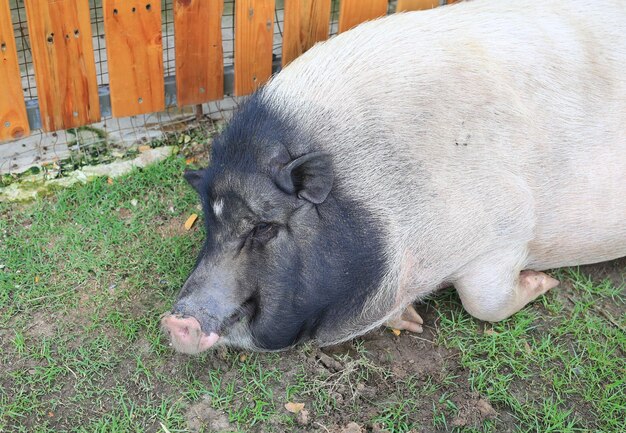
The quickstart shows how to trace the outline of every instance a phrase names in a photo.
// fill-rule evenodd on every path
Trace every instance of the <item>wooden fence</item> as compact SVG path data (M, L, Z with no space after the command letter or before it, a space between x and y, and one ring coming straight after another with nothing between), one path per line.
M24 0L37 89L40 124L44 132L78 127L99 121L101 117L100 95L102 91L97 82L88 0ZM162 111L165 106L161 0L103 0L101 14L104 18L111 111L114 118ZM176 103L179 107L223 99L225 87L221 22L225 0L173 0L176 74ZM275 0L236 0L234 11L234 96L248 95L269 78L273 70L273 39ZM13 140L29 135L30 131L8 0L0 0L0 140ZM317 42L329 38L331 0L284 0L284 15L281 62L283 67ZM340 0L338 32L343 32L365 21L387 14L389 0ZM396 11L427 9L455 1L425 0L398 0Z

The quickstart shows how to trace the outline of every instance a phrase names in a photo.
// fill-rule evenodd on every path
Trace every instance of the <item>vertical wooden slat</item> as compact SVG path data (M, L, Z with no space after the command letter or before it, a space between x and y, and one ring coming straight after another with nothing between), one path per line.
M271 77L272 68L273 23L275 0L236 0L235 5L235 36L234 93L238 96L251 93Z
M30 133L26 112L23 93L21 85L21 80L10 10L8 1L0 0L0 140L7 140L20 138Z
M396 12L399 12L421 10L431 9L440 6L440 0L398 0Z
M197 104L212 100L222 99L224 94L223 56L221 26L224 4L223 0L174 0L174 18L175 30L177 101L178 106Z
M322 41L328 38L329 32L331 5L331 0L285 0L284 7L284 17L282 63L285 66L300 55L306 51L317 42Z
M339 27L339 31L340 33L348 30L363 22L377 18L386 15L387 12L388 0L341 0L340 6Z
M103 5L108 67L112 112L115 117L123 117L159 111L165 109L162 45L161 14L161 2L153 0L104 0Z
M82 0L59 0L53 1L25 0L29 33L37 86L40 111L43 129L47 131L71 128L95 122L100 119L100 112L92 38L89 10L89 3Z

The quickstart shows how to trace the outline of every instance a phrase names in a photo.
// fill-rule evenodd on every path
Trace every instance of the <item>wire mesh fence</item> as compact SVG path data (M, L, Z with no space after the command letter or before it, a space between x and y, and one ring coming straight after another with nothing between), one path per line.
M156 140L157 144L166 138L174 141L191 129L202 131L210 137L217 121L226 120L239 101L227 94L224 100L203 104L201 111L194 107L176 108L169 98L170 106L163 112L123 118L112 118L109 110L103 109L103 118L99 123L79 128L51 133L35 130L29 137L11 142L0 144L0 174L15 174L44 163L63 164L69 169L83 165L123 157L134 152L138 146ZM9 0L17 48L22 85L27 107L36 107L38 96L29 38L29 33L24 0ZM98 86L105 90L109 83L102 0L89 0L93 45ZM165 76L172 84L176 69L173 6L173 0L161 0L162 16L163 63ZM235 31L234 0L225 0L222 21L223 59L225 68L232 67L234 62L234 39ZM284 0L275 0L273 55L277 61L281 56L284 21ZM332 0L329 36L335 35L338 30L340 0ZM390 0L389 13L395 11L396 0Z

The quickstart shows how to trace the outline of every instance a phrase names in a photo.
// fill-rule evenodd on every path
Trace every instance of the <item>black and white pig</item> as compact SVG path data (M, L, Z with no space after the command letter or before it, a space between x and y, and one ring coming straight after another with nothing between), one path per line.
M394 15L362 25L309 50L243 103L224 132L214 141L209 168L185 174L202 199L207 237L194 269L184 285L171 312L161 319L176 351L196 354L218 343L256 350L281 350L307 340L326 345L344 341L386 323L398 328L420 331L421 321L411 304L445 285L454 285L466 310L480 320L495 321L505 319L559 283L540 270L604 261L626 255L626 2L622 0L553 0L475 0L429 11Z

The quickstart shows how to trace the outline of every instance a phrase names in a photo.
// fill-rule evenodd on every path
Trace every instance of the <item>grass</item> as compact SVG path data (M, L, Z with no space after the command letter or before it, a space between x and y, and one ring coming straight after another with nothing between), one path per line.
M563 284L507 321L492 325L476 321L464 312L453 290L438 294L419 308L429 325L421 337L404 334L398 338L384 330L324 352L308 346L282 354L254 354L221 349L196 358L173 354L159 332L157 319L170 305L193 264L203 236L201 221L189 232L182 227L189 214L198 212L196 196L183 182L184 159L176 157L108 183L106 178L68 189L27 205L0 205L0 432L86 432L283 431L341 431L351 420L368 429L381 428L389 432L430 431L491 432L620 432L626 415L626 351L625 262L554 271ZM287 412L284 403L304 402L307 417Z
M467 317L443 316L439 336L441 343L459 350L461 364L472 372L469 379L473 389L490 397L491 402L511 409L523 431L562 432L589 431L620 431L626 418L626 386L624 353L626 349L624 302L624 285L620 289L607 279L597 282L577 269L559 270L559 278L569 282L576 290L565 296L557 291L550 293L542 301L546 309L529 307L505 322L491 326L481 332L480 324ZM606 305L617 305L621 313L619 321L607 319ZM445 309L447 304L453 308L458 302L452 297L438 300L438 308Z

